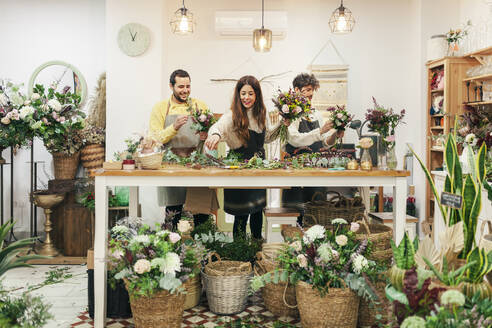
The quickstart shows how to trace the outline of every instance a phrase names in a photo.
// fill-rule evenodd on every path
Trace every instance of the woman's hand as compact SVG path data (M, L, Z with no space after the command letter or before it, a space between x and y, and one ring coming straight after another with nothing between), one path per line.
M213 134L208 136L205 142L205 146L209 149L212 150L216 149L220 139L219 135L215 134Z
M291 120L290 119L282 118L282 124L286 126L287 127L289 127L291 123Z
M199 131L200 140L203 141L207 139L208 137L208 133L204 131L200 132Z

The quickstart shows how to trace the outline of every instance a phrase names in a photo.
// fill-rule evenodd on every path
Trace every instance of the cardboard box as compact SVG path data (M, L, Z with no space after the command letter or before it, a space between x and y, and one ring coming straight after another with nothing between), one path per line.
M94 269L94 251L93 249L89 249L87 253L87 269Z

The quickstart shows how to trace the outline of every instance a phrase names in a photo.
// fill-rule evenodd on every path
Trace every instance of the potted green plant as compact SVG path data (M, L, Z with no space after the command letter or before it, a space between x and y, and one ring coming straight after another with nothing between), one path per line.
M484 280L484 278L488 273L492 271L492 251L487 252L483 249L475 247L466 259L468 264L472 263L472 265L467 267L465 271L465 278L463 284L463 290L466 296L470 297L477 293L483 298L488 298L492 297L492 289L489 283Z
M140 142L140 140L135 140L130 138L126 138L125 142L127 146L127 150L121 154L121 156L123 163L123 169L126 170L131 170L135 169L136 162L135 161L135 155Z
M390 241L393 252L394 264L388 272L390 283L398 290L402 290L405 272L415 267L416 266L415 259L415 255L416 249L414 242L413 244L405 231L404 237L398 246L398 248L392 240Z

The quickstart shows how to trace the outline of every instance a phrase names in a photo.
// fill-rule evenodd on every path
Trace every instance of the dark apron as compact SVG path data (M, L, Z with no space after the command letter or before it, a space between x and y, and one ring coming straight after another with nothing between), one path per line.
M323 194L327 191L325 187L293 187L290 189L282 189L282 206L294 208L303 212L303 204L311 200L315 192L322 192ZM297 148L288 143L285 148L286 152L290 155L293 156L305 153L310 153L319 152L323 146L322 141L318 141L308 146L311 150L305 149L301 149L297 152L295 152ZM309 121L302 118L299 124L298 132L303 133L307 133L315 129L320 128L319 121Z
M266 207L266 193L265 189L224 189L224 209L226 213L233 215L246 215L258 212L259 211ZM265 141L265 131L258 133L252 130L249 130L249 138L247 146L232 150L242 155L243 159L248 160L256 154L258 156L265 159L264 139Z

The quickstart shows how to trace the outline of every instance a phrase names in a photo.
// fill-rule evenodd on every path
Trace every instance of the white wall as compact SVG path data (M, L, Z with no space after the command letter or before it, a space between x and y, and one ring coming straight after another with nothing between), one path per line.
M7 0L0 0L0 28L2 35L0 58L0 78L6 78L27 85L32 72L44 62L54 60L61 60L71 63L81 71L87 81L89 92L92 93L99 75L105 68L105 39L104 32L105 10L104 1L98 0L46 0L42 1L22 0L11 1ZM17 230L29 231L29 202L28 195L30 186L29 182L30 168L28 162L30 158L30 150L21 150L15 157L14 217L18 221ZM52 158L38 139L35 143L35 161L45 161L47 171L52 175ZM6 177L5 217L10 219L9 198L10 178ZM38 231L42 230L41 224L44 220L44 215L40 212L38 223ZM6 149L3 153L5 159L10 159L10 151ZM46 182L46 176L40 172L40 178ZM10 174L6 167L4 174Z
M466 21L471 20L474 25L475 25L484 20L491 18L492 14L492 0L459 0L459 23L466 23Z

